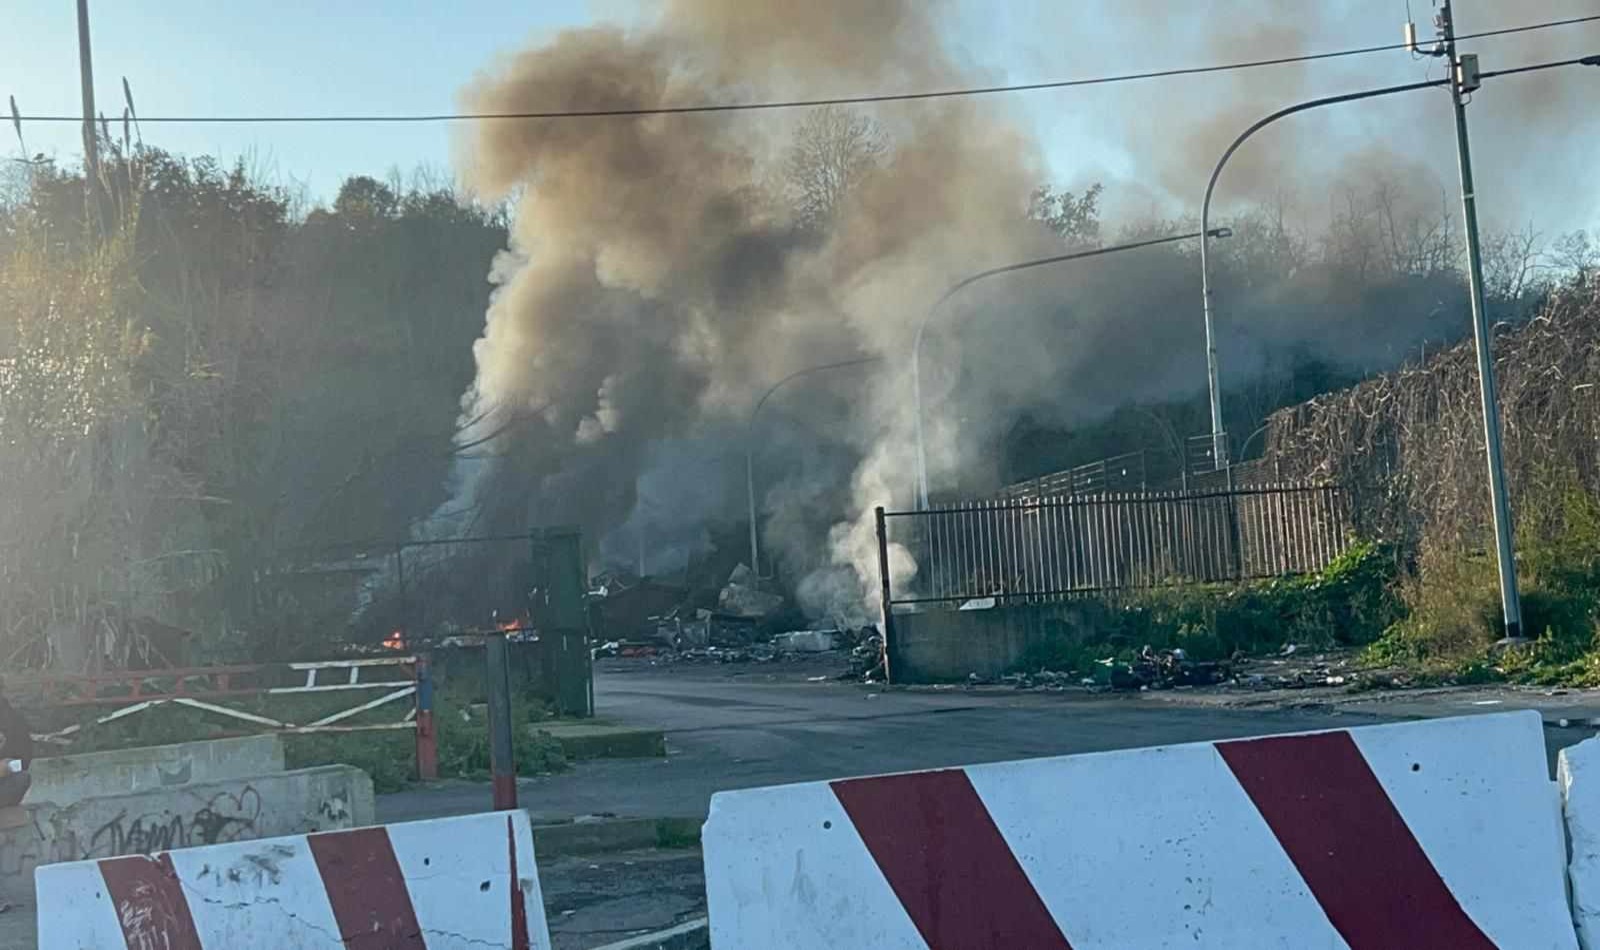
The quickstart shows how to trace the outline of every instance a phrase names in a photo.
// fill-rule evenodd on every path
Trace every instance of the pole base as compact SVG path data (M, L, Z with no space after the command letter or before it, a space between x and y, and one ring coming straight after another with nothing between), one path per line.
M1503 651L1507 649L1525 647L1531 645L1534 641L1529 638L1521 636L1508 636L1497 641L1493 644L1493 648L1497 651Z

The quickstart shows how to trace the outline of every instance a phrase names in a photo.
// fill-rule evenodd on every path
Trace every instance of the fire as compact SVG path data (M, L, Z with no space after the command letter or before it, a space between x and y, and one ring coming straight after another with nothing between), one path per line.
M383 641L383 646L388 649L398 651L402 651L406 649L403 631L397 628Z
M495 625L497 629L504 633L514 633L522 631L525 628L521 618L514 618L503 621L497 621Z

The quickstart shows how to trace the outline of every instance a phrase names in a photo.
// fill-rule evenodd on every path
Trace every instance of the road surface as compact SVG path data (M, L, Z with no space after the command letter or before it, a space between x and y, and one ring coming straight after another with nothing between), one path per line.
M667 758L581 762L567 772L520 782L520 802L537 821L559 821L585 815L640 817L705 817L713 791L876 773L1374 723L1393 717L1371 712L1179 705L1124 694L1040 693L999 689L883 690L835 680L809 681L831 669L817 664L650 665L644 661L602 663L595 681L597 711L606 721L665 730ZM477 811L487 806L487 785L447 783L379 797L379 820L398 821Z

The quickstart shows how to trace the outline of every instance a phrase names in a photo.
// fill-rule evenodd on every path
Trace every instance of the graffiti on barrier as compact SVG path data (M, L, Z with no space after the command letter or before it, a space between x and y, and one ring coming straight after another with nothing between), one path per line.
M130 818L127 812L122 812L96 829L90 837L84 858L147 854L192 846L218 844L253 837L261 809L261 800L258 790L247 784L239 793L223 792L213 795L203 806L188 813L165 811Z

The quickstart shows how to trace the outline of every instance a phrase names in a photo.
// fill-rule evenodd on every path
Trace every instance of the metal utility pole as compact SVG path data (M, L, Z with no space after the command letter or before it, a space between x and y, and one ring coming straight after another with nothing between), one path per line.
M1204 233L1209 224L1209 199L1211 193L1209 189L1202 216L1202 234L1199 247L1202 277L1203 306L1208 388L1212 441L1212 457L1215 470L1230 469L1229 479L1231 488L1231 469L1223 418L1213 308L1213 296L1210 281L1208 248L1209 242Z
M489 720L493 809L498 812L517 808L516 768L515 764L510 680L508 632L498 628L485 637L487 711Z
M99 195L101 177L96 126L91 44L88 14L88 0L77 0L77 18L81 90L83 113L82 137L85 157L86 205L87 218L91 227L98 229L103 225Z
M1481 248L1466 112L1466 97L1480 86L1481 79L1477 55L1458 56L1451 0L1442 0L1436 22L1440 35L1443 55L1448 58L1459 162L1475 348L1480 379L1480 391L1487 455L1488 476L1496 543L1499 581L1505 628L1505 643L1517 643L1524 639L1501 437L1501 422L1495 382L1491 335L1486 306Z

